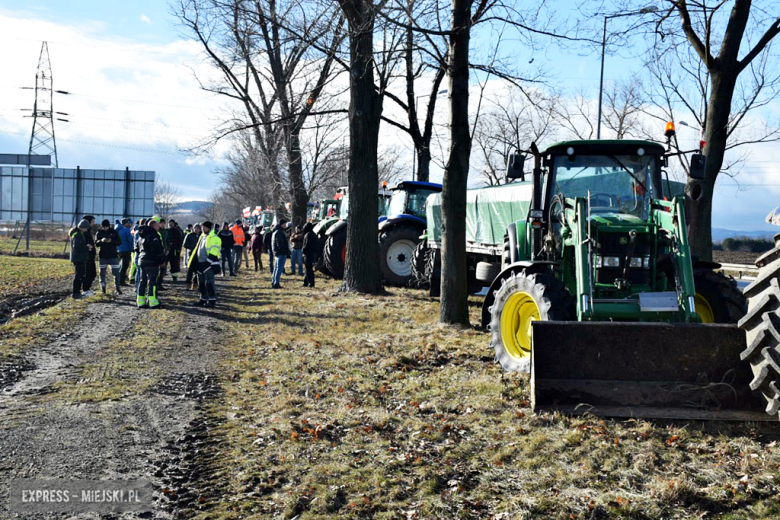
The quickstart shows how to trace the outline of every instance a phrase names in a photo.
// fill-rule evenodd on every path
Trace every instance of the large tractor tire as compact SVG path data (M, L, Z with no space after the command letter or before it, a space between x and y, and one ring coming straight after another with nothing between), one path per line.
M318 252L317 259L314 266L316 270L326 275L331 276L331 274L324 262L324 249L325 241L329 238L323 235L318 237Z
M384 281L393 286L404 286L412 279L412 270L411 266L413 254L419 240L420 230L411 226L398 225L380 233L379 241L380 251L380 272Z
M720 272L705 268L696 268L694 272L694 282L696 293L694 302L696 310L704 323L738 323L747 311L747 300L738 287L734 279Z
M484 286L489 286L493 281L502 271L502 264L498 263L484 262L477 262L475 276L477 282Z
M777 417L780 410L780 244L775 249L761 256L756 263L759 268L759 274L756 280L743 290L748 302L748 313L739 321L739 326L746 331L746 340L747 348L741 353L740 358L750 363L754 378L750 384L750 389L763 396L767 403L766 413Z
M439 250L430 250L426 258L425 277L429 285L429 295L432 297L439 297L441 289L441 263Z
M327 269L334 278L338 279L342 279L344 275L344 271L346 254L347 231L346 233L346 227L326 238L323 254L324 262Z
M411 285L418 288L427 288L429 280L426 277L426 265L427 257L430 251L427 245L427 240L424 240L418 244L414 251L412 256L411 267L412 276Z
M494 350L496 360L505 371L530 372L532 325L533 321L565 321L573 319L573 311L572 298L560 280L542 273L530 273L524 272L514 273L502 280L502 286L496 290L494 304L490 307L491 317L490 327L491 335L491 346Z

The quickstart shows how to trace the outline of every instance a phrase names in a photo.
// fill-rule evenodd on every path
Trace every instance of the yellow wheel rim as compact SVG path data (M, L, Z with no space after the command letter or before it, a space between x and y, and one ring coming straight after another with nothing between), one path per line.
M519 291L510 295L503 307L500 320L501 336L505 350L511 357L519 359L530 356L531 350L532 322L541 319L539 308L531 295L525 292Z
M715 323L715 319L714 314L712 308L704 296L703 297L700 293L696 293L694 300L696 311L700 318L703 324L710 324Z

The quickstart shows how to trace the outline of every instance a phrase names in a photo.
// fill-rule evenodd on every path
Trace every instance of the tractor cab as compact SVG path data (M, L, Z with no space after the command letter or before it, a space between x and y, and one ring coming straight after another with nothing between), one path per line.
M316 217L318 221L322 221L331 216L338 214L341 200L330 199L326 199L319 203L319 209L317 217Z
M415 217L424 221L426 217L425 207L428 196L434 193L438 193L442 191L441 185L433 183L414 181L404 181L399 183L392 190L392 194L388 203L387 212L388 219L396 218L403 215Z

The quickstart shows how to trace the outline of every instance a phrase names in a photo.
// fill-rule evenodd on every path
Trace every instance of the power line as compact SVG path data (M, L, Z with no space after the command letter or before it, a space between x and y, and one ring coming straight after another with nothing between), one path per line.
M102 143L80 140L58 137L58 141L63 141L94 146L98 146L111 148L124 149L144 152L172 155L191 156L188 153L180 151L175 151L154 149L121 145L115 145L107 143ZM26 135L26 132L16 132L0 129L0 134L11 135Z

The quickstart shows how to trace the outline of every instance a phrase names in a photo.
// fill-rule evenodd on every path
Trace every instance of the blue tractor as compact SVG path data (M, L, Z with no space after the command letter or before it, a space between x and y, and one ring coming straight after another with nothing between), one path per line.
M442 192L442 184L416 181L402 181L392 189L392 194L387 209L387 218L382 220L379 224L378 232L380 249L380 272L385 283L396 286L406 286L412 277L412 257L421 235L425 233L427 224L426 215L426 201L429 195Z

